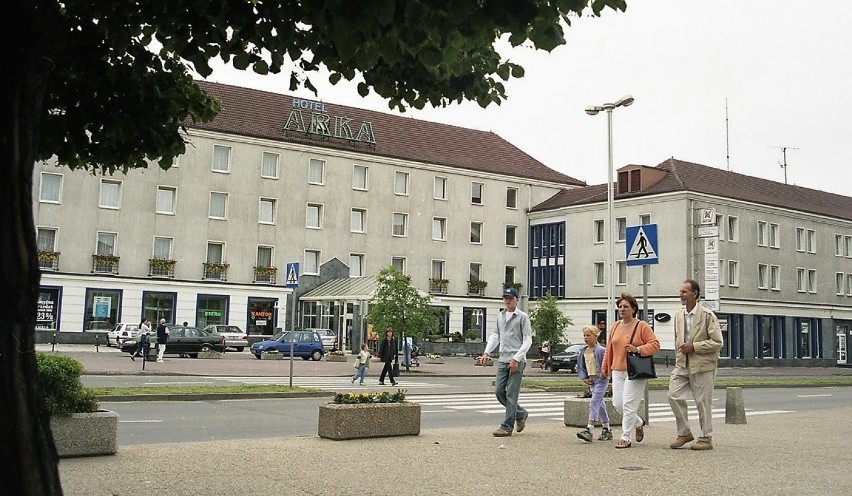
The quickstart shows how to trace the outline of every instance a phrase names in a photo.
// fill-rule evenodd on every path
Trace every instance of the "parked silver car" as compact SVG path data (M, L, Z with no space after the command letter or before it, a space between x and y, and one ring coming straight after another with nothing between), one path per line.
M139 330L139 324L118 323L108 333L108 338L107 345L110 346L113 344L120 348L124 341L136 340Z
M225 338L225 346L233 348L238 352L242 352L248 345L248 340L247 335L240 327L233 325L209 325L202 330L220 335Z
M327 351L329 350L333 350L338 348L338 339L336 333L330 329L322 328L307 328L306 331L312 331L318 333L323 343L323 349Z

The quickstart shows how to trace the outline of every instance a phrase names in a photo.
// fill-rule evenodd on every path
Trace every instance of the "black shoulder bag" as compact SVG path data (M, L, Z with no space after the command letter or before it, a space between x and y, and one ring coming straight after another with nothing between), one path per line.
M627 356L628 380L641 379L651 379L657 377L653 360L653 356L642 356L639 352L633 353L628 351ZM629 343L633 345L633 339L638 325L638 321L631 335Z

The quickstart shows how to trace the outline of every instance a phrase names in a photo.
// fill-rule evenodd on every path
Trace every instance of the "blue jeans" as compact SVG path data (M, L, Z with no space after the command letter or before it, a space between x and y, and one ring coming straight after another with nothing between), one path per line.
M363 385L366 372L366 366L365 364L361 364L355 372L355 373L352 378L353 382L356 379L360 378L360 384L362 384Z
M518 371L512 374L509 369L509 363L505 362L498 362L495 383L495 394L499 402L506 407L505 417L500 427L511 433L514 429L515 421L524 418L527 414L527 410L522 407L518 404L518 400L523 374L526 364L525 362L518 363Z

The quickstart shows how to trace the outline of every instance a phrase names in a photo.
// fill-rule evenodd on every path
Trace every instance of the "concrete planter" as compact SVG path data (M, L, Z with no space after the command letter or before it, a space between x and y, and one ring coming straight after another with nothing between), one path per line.
M285 355L276 351L277 352L267 352L261 353L261 360L279 360L284 359Z
M75 413L68 417L60 416L51 416L50 425L57 451L60 457L75 457L105 455L114 455L117 451L118 416L115 412L107 411L100 411L92 413Z
M419 435L421 422L421 405L417 403L404 402L398 403L340 404L329 403L319 406L318 436L334 440L359 439L377 437L383 437Z
M348 358L344 355L332 355L328 354L326 355L325 356L325 361L330 362L346 362Z
M224 354L213 350L203 350L198 352L197 358L202 359L221 359Z
M495 361L491 358L489 358L486 363L485 366L493 366L494 362ZM474 365L477 366L481 366L480 363L479 358L475 358L474 361Z
M444 362L443 358L426 358L425 361L426 364L444 364Z
M579 398L573 397L571 398L566 398L564 402L564 425L576 427L586 427L588 420L590 398ZM622 421L622 415L613 407L611 398L605 398L604 400L611 425L620 425Z

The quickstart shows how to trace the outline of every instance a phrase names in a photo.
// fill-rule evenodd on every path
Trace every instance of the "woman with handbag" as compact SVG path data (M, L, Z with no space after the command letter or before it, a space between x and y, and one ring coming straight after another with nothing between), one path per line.
M615 447L620 449L632 447L632 437L638 444L644 440L644 421L638 414L638 409L643 397L648 377L653 377L653 355L660 349L660 344L649 324L636 318L638 311L638 301L631 295L623 293L617 301L617 307L620 319L611 328L607 343L601 378L612 377L613 391L613 405L622 415L622 432L621 439ZM640 367L644 365L649 368L644 374L640 373L633 378L628 378L628 358L631 353L630 360L638 359Z

